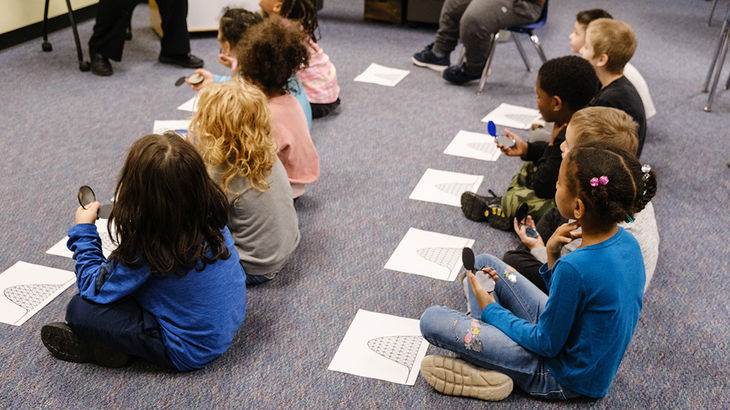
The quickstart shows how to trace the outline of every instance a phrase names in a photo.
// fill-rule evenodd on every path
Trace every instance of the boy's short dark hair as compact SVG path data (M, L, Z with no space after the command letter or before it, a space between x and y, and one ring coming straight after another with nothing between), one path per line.
M577 56L564 56L549 60L542 65L538 73L538 79L540 88L551 96L557 96L574 112L585 107L600 89L600 82L592 65L586 60Z
M584 10L577 13L576 17L576 21L582 25L586 26L593 21L600 18L606 18L613 19L612 15L606 11L602 9L591 9L587 10Z
M306 43L307 35L298 25L278 17L272 16L262 22L251 27L237 47L238 72L247 80L254 82L269 97L281 95L289 91L289 78L301 69L307 66L309 57Z
M229 42L234 47L240 40L248 28L263 21L263 17L259 14L240 8L230 8L226 7L220 20L219 27L222 39Z

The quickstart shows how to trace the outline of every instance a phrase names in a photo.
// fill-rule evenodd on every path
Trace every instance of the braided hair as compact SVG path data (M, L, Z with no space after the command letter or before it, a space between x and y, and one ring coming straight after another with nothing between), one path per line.
M568 189L582 200L590 211L590 216L598 225L609 225L627 220L643 209L656 193L657 184L655 172L650 170L643 172L642 167L635 155L621 148L599 143L586 143L572 148L564 160L568 174ZM591 183L592 178L598 178L607 177L606 183Z
M316 9L313 0L283 0L281 9L279 15L287 19L297 21L302 25L304 32L308 34L312 41L317 42L320 37L319 34L319 29Z

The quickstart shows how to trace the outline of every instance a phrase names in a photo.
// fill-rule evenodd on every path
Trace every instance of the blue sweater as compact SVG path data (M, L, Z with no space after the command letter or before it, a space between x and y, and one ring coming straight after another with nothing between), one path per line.
M482 312L482 320L497 327L509 337L527 349L545 358L545 364L561 385L589 397L602 397L607 393L632 336L641 310L645 275L642 256L638 244L632 235L619 228L618 233L603 242L575 250L559 259L550 271L544 264L539 270L550 292L545 308L536 325L519 318L496 303L489 304Z
M82 298L100 304L108 304L129 296L133 297L140 306L156 318L160 326L168 357L178 370L184 371L201 368L227 350L245 317L246 303L245 273L239 262L238 254L228 228L222 230L227 247L231 255L228 259L209 264L200 273L194 269L181 278L173 275L151 276L149 264L135 269L116 263L107 263L102 253L100 237L94 224L79 224L69 229L67 247L75 253L77 285Z

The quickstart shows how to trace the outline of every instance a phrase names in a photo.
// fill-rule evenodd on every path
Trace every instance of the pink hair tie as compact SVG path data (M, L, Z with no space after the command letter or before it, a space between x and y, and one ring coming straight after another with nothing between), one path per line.
M596 177L591 178L589 182L592 187L596 187L600 184L601 185L607 185L609 181L608 177L604 175L598 178Z

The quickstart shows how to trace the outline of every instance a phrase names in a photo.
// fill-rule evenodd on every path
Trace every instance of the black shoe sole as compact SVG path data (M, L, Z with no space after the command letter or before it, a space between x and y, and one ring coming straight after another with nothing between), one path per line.
M495 207L490 207L490 211L486 219L489 225L493 228L505 231L512 231L514 228L512 219L505 216L503 216L504 214L500 207L494 206ZM499 215L493 212L498 209L502 215Z
M204 66L204 60L199 63L194 63L190 61L185 61L174 58L169 57L160 55L158 58L159 63L174 65L185 68L192 68L190 69L203 68Z
M472 192L466 191L461 196L461 209L467 219L478 222L483 222L487 221L487 217L485 216L485 212L487 209L487 205L481 198L481 197Z
M54 357L64 361L79 363L95 363L101 366L112 368L116 368L126 366L129 362L129 356L124 353L113 350L103 345L96 343L86 342L76 336L67 324L60 322L55 322L43 326L41 330L41 339L44 345Z

